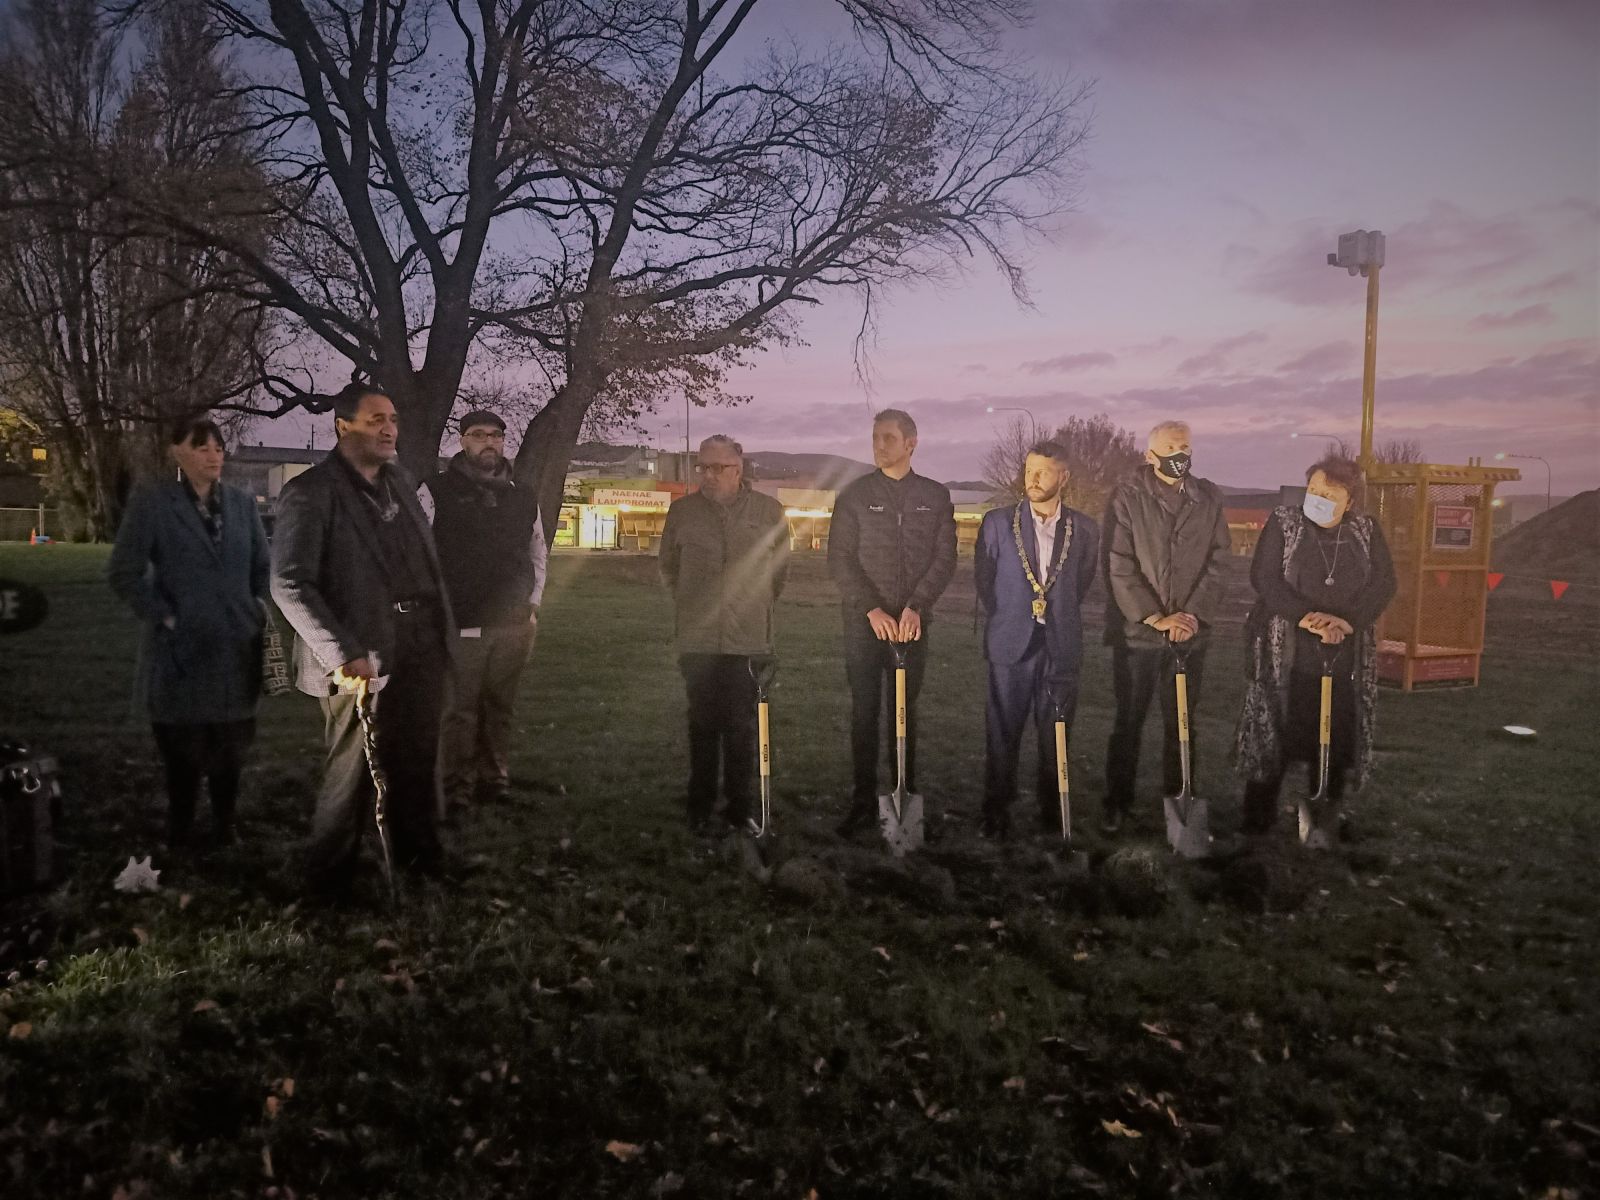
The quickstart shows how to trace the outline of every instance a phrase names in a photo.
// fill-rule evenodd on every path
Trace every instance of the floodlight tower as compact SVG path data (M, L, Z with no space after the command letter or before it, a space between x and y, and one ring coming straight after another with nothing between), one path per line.
M1337 252L1328 254L1327 264L1345 268L1351 276L1359 274L1367 279L1360 462L1363 471L1370 471L1373 457L1373 439L1377 319L1380 269L1385 264L1386 236L1380 231L1358 230L1339 235Z

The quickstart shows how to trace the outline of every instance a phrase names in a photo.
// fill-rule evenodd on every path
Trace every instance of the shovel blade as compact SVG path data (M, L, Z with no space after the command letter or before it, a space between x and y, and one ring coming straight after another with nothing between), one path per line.
M1309 800L1300 802L1298 806L1298 833L1300 842L1310 850L1328 850L1331 846L1331 840L1326 829L1327 803L1314 796Z
M897 793L879 796L879 827L885 842L892 856L899 858L922 847L924 840L924 804L921 794Z
M1212 851L1212 839L1209 828L1209 806L1207 801L1184 794L1163 798L1169 844L1176 855L1188 859L1206 858Z

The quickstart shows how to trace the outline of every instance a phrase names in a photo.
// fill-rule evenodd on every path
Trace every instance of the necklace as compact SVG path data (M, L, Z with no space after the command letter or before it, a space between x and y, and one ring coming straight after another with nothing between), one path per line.
M1013 511L1013 531L1017 552L1027 580L1034 592L1034 598L1031 602L1031 614L1037 620L1042 621L1047 610L1047 593L1059 579L1071 538L1072 527L1070 520L1062 520L1054 556L1056 571L1052 574L1047 563L1040 565L1048 577L1043 585L1035 576L1026 556L1021 529L1022 511L1028 505L1026 500Z
M1313 537L1324 563L1327 573L1324 582L1326 587L1333 585L1341 547L1343 530L1341 526L1336 535L1334 550L1331 563L1319 537Z

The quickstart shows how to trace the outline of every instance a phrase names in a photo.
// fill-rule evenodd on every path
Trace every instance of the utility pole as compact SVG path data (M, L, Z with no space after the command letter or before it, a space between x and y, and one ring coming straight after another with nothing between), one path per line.
M1339 235L1337 252L1328 255L1327 264L1345 268L1350 275L1360 274L1367 279L1363 376L1360 462L1363 472L1370 472L1373 460L1373 436L1375 413L1375 376L1379 275L1385 259L1386 237L1381 231L1360 230Z

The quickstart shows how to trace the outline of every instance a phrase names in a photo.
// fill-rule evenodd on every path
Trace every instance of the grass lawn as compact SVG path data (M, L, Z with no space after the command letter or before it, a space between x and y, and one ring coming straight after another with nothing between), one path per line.
M1381 697L1378 775L1355 805L1357 839L1318 859L1297 852L1287 820L1271 846L1229 866L1172 863L1162 840L1151 725L1139 819L1114 845L1095 834L1110 706L1108 654L1096 644L1087 663L1071 762L1088 875L1063 872L1042 841L994 848L975 839L982 750L982 662L971 620L970 561L939 611L924 702L922 788L942 812L937 839L909 869L832 837L849 778L838 608L819 560L800 560L780 613L781 668L775 701L777 859L810 858L837 895L791 893L761 879L737 844L697 843L683 827L681 686L669 648L670 609L647 558L558 556L518 717L517 773L564 784L566 795L472 814L455 842L485 865L460 891L421 888L390 910L376 889L351 911L330 913L298 904L297 851L321 763L316 705L299 695L267 701L242 803L243 845L165 872L159 894L129 898L110 886L129 854L160 853L163 801L148 727L130 707L135 628L103 586L105 548L0 546L0 576L45 584L53 606L46 626L5 640L0 726L60 755L66 768L65 885L47 897L39 939L0 947L0 1197L876 1196L1571 1197L1600 1194L1600 1002L1597 998L1596 610L1580 599L1492 597L1491 645L1481 689ZM1198 722L1200 787L1224 829L1236 824L1238 788L1224 761L1240 695L1242 576L1211 660ZM1116 845L1147 848L1151 881L1107 868ZM1530 745L1490 733L1510 721L1540 730Z

